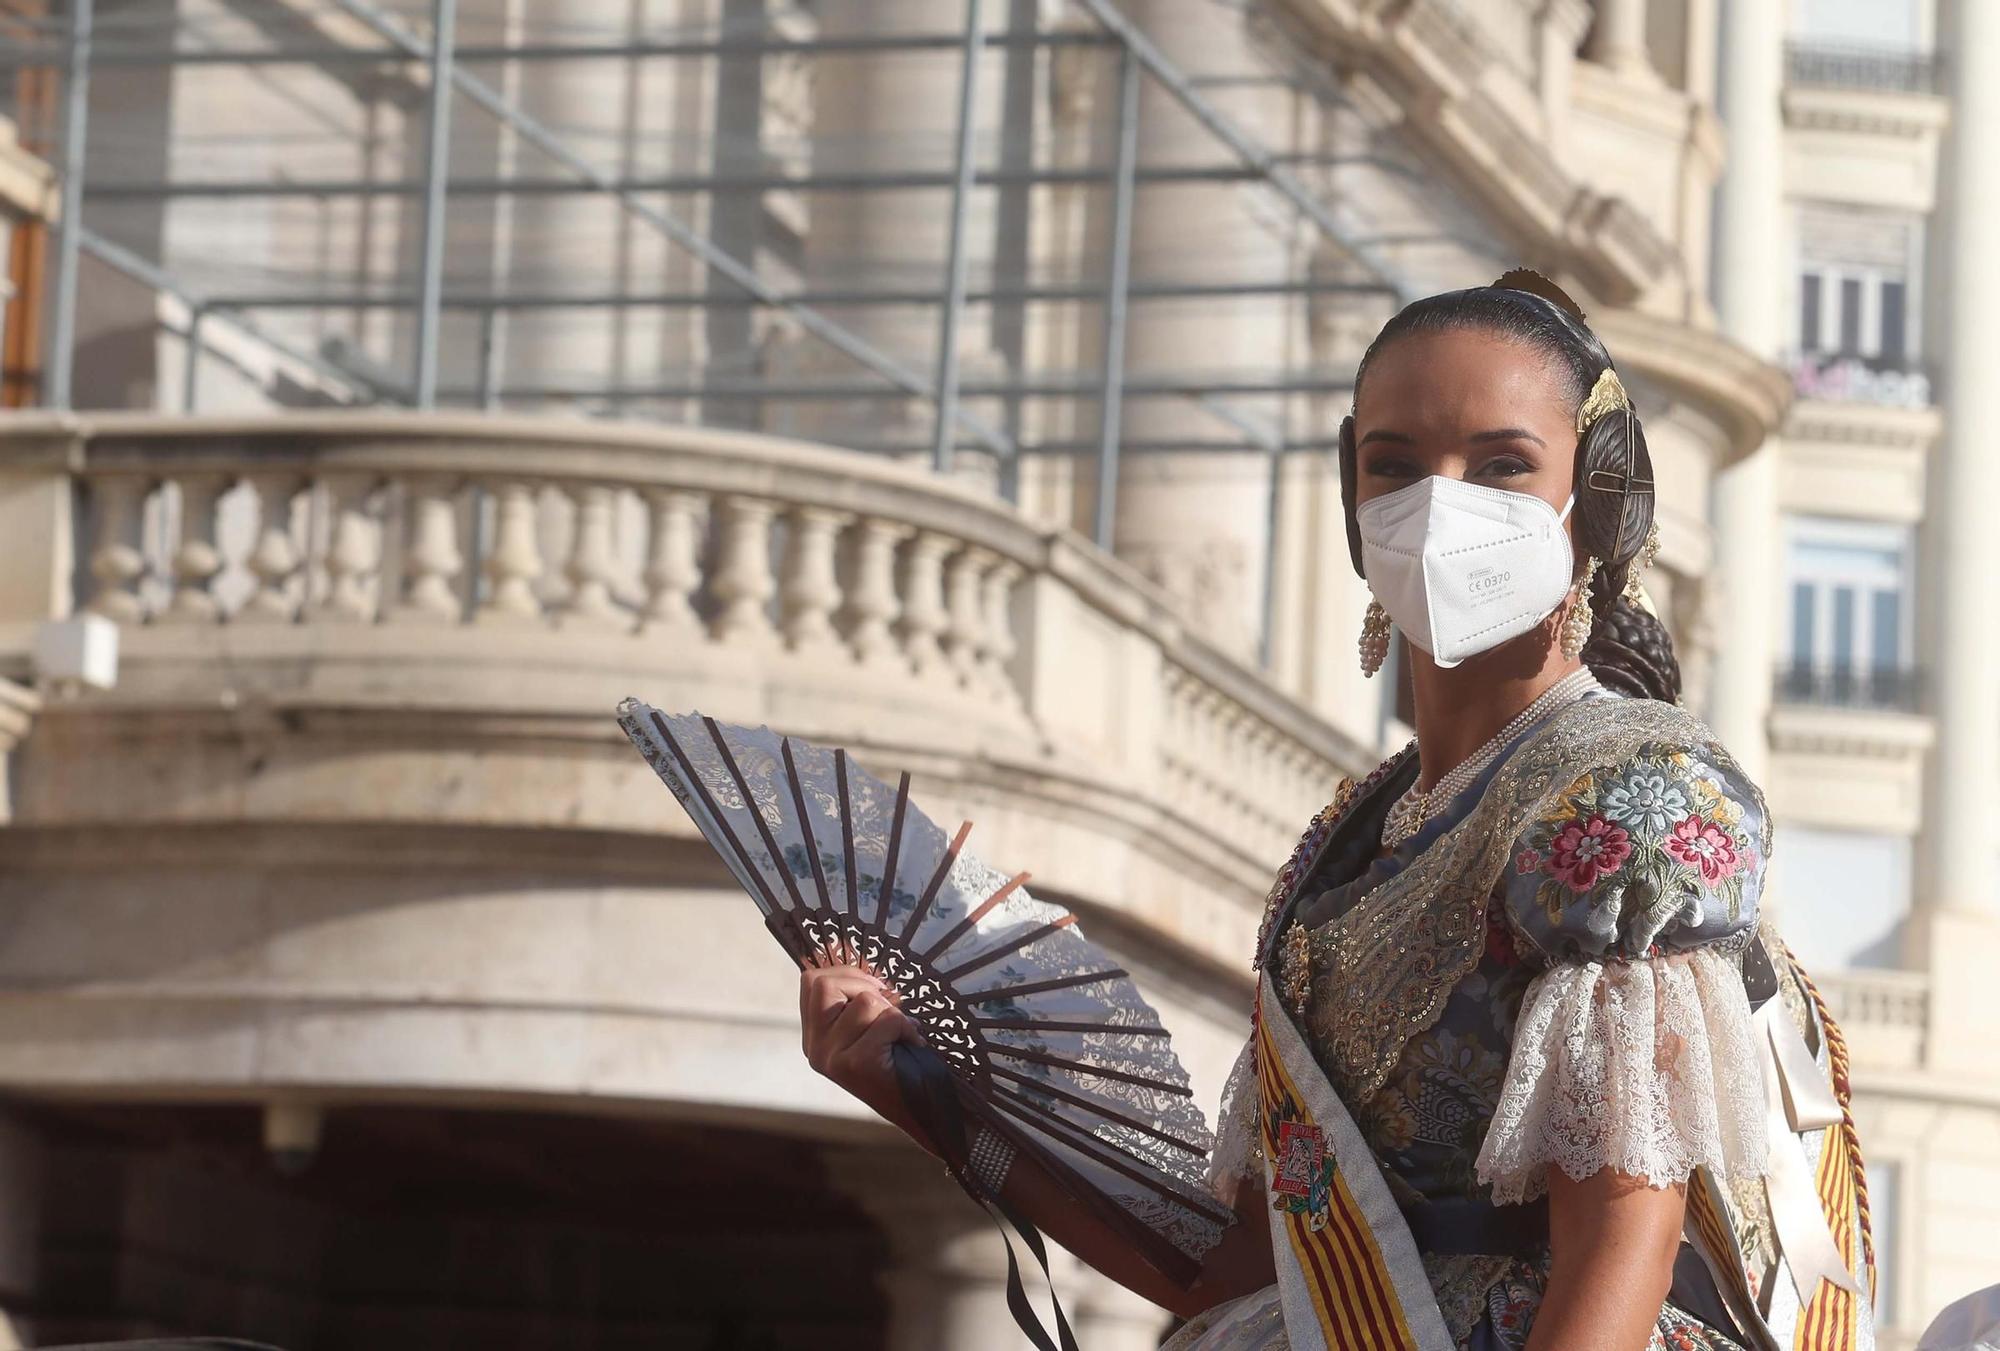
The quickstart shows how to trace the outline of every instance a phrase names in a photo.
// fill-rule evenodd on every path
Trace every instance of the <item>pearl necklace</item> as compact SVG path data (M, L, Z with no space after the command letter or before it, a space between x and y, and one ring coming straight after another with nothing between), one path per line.
M1473 753L1438 780L1428 791L1419 791L1414 784L1392 804L1386 816L1382 833L1383 844L1392 850L1401 846L1466 788L1518 734L1545 715L1577 701L1602 687L1588 668L1582 668L1556 682Z

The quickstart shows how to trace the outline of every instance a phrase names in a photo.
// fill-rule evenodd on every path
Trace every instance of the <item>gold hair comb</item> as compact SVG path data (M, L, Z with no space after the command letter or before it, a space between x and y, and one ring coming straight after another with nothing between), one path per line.
M1598 378L1578 412L1576 430L1580 436L1600 417L1615 410L1631 410L1631 400L1614 369L1607 367Z

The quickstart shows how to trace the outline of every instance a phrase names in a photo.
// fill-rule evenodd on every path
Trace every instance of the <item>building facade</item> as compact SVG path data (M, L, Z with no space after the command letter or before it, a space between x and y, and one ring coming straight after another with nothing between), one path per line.
M13 284L70 344L13 343L0 445L0 986L14 1015L0 1041L0 1302L23 1345L198 1326L299 1346L1011 1346L1000 1239L950 1184L803 1064L785 968L748 907L610 722L622 695L778 727L914 773L919 801L974 821L973 847L1062 901L1141 979L1210 1103L1245 1030L1249 950L1269 874L1341 774L1362 772L1407 737L1393 679L1364 680L1352 657L1367 594L1348 566L1332 447L1361 348L1401 299L1535 265L1578 295L1634 388L1658 469L1663 550L1649 583L1701 708L1768 785L1779 829L1772 895L1848 1026L1884 1272L1884 1346L1903 1347L1948 1299L2000 1278L2000 1017L1980 998L2000 947L1992 791L2000 766L2000 657L1977 623L1992 542L1970 401L2000 285L1969 226L2000 211L1997 30L1975 0L1558 0L686 1L472 0L393 14L364 0L11 5L0 216L16 222ZM1096 1276L1058 1273L1086 1347L1151 1347L1165 1318ZM116 682L78 680L41 626L88 616L116 628ZM76 230L53 230L55 182L75 185Z

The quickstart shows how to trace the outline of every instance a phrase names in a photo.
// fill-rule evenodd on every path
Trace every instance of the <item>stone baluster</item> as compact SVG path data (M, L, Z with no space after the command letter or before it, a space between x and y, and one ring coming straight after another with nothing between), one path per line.
M300 598L296 581L304 561L294 533L294 505L306 482L297 472L279 471L249 476L258 501L258 527L256 540L244 563L256 581L255 589L233 618L238 623L291 623L299 612Z
M947 622L943 645L946 658L960 687L974 690L980 683L980 662L985 633L985 619L982 602L982 583L984 575L995 559L993 555L982 549L967 548L952 557L947 569L945 583Z
M1249 777L1250 798L1260 835L1276 829L1283 814L1283 745L1276 733L1259 723L1253 723L1252 743L1254 756Z
M399 621L450 625L462 618L464 606L453 584L465 565L458 543L458 481L424 474L411 479L406 487L407 544L404 556L405 577L402 601L395 612Z
M728 497L721 501L721 535L712 589L721 607L711 629L716 640L743 646L761 647L773 644L777 637L766 608L776 590L770 564L770 544L775 508L769 501L745 497Z
M146 607L139 589L148 570L143 535L145 505L153 486L149 480L131 475L106 475L90 480L95 540L88 568L95 585L86 608L117 623L140 623L146 618Z
M1310 801L1313 796L1314 761L1310 754L1300 749L1288 750L1285 768L1283 810L1288 829L1294 820L1301 823L1323 805L1325 801Z
M1188 766L1193 725L1189 713L1189 689L1185 675L1170 665L1165 672L1161 747L1162 773L1171 806L1184 811L1191 805L1191 788Z
M178 479L181 504L179 542L171 561L174 589L168 605L160 618L165 623L215 623L221 618L219 605L210 588L225 564L215 539L219 501L230 485L230 479L219 474L194 473Z
M562 615L563 624L605 628L624 626L629 617L614 599L612 589L616 579L613 544L613 521L616 497L613 487L591 483L570 490L575 506L575 523L571 550L565 573L573 586Z
M862 666L874 669L907 665L890 627L900 614L895 581L895 552L899 544L913 533L911 528L896 522L864 517L856 531L853 586L848 597L849 642Z
M692 639L705 637L691 599L700 582L699 551L699 525L706 501L696 493L671 490L650 490L646 496L649 518L649 555L644 577L647 593L640 631L647 636L676 636Z
M1248 722L1241 707L1224 698L1220 704L1216 721L1216 754L1209 764L1218 786L1224 794L1224 811L1231 835L1238 838L1255 827L1256 815L1251 798L1252 786L1250 778L1254 772L1256 756Z
M330 522L325 564L326 590L315 610L315 618L331 622L352 623L372 622L376 613L376 589L381 563L380 529L372 511L379 483L373 476L343 474L329 476L325 484Z
M1197 684L1190 689L1187 701L1188 719L1187 757L1189 765L1191 804L1196 814L1205 819L1212 819L1221 805L1214 792L1215 764L1216 697L1211 690Z
M957 545L951 538L928 531L919 533L907 548L903 611L901 625L905 653L912 669L920 676L929 676L948 669L938 639L947 626L943 578L943 560Z
M534 586L544 573L537 519L537 485L520 481L505 481L492 490L494 521L492 544L484 564L488 593L476 616L481 623L522 624L540 620L544 608Z
M1021 699L1009 664L1017 650L1013 629L1012 600L1015 587L1024 572L1019 564L1003 557L985 576L983 600L985 641L982 646L981 665L986 684L1009 706L1020 706Z
M827 653L840 645L832 620L841 600L835 564L838 533L852 518L849 514L818 507L797 507L791 512L785 582L782 593L785 641L794 651Z

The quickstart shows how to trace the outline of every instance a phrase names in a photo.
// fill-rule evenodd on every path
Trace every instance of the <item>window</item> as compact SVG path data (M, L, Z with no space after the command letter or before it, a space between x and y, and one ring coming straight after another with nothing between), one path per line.
M1902 964L1903 934L1910 908L1912 846L1909 836L1817 829L1779 822L1772 855L1780 861L1786 938L1810 972L1895 968Z
M1803 40L1917 48L1922 41L1918 0L1796 0L1794 34Z
M1920 221L1897 213L1814 205L1800 208L1798 290L1795 376L1801 393L1809 397L1919 406L1929 403L1929 385L1916 350L1922 315L1915 312L1920 290L1913 282L1921 275L1922 230Z
M1789 618L1779 693L1789 701L1880 708L1914 708L1917 690L1909 659L1913 648L1912 622L1911 535L1905 526L1796 516L1787 522Z

